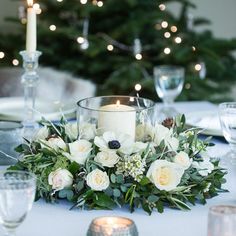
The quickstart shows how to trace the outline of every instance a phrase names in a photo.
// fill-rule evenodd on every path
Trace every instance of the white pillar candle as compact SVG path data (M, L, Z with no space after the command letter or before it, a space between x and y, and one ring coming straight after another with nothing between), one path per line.
M117 133L123 133L127 134L131 136L134 141L135 139L136 118L136 112L134 108L130 106L120 104L120 103L118 100L116 104L107 105L100 107L99 111L98 120L98 129L100 134L101 134L107 131L111 131Z
M26 40L26 51L29 53L35 52L36 50L37 39L36 38L36 11L33 7L33 0L27 0L28 2L27 15L27 23Z

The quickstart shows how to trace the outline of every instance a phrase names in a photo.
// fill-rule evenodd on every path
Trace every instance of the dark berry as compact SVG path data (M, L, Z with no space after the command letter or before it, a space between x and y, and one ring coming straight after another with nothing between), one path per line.
M108 147L111 149L119 149L121 147L120 142L116 140L113 140L108 142Z

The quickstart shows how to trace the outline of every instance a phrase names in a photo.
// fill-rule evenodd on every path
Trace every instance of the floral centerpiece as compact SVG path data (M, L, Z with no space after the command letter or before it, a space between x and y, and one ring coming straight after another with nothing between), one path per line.
M42 198L53 203L59 199L66 199L73 203L72 207L91 209L109 209L129 205L131 212L141 207L150 214L155 208L159 213L163 212L165 206L176 208L183 210L188 209L197 202L204 204L207 198L215 196L220 192L224 191L221 187L225 181L224 176L227 172L219 166L219 160L212 159L207 155L206 148L210 145L209 140L202 140L198 138L199 129L185 129L185 116L179 116L174 119L167 119L161 124L153 126L140 124L136 128L136 137L135 142L129 135L107 131L98 136L95 125L85 124L79 129L86 131L78 138L77 124L67 123L63 118L58 125L45 120L40 123L44 126L37 133L31 142L27 141L15 149L23 155L19 162L14 166L10 167L11 169L32 171L37 177L37 199Z

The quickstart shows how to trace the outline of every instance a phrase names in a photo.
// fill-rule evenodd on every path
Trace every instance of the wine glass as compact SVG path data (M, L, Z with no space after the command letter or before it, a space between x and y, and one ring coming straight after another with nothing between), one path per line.
M175 117L178 113L173 107L173 103L175 99L181 92L183 88L185 71L183 67L174 66L168 65L164 65L160 66L154 67L154 79L156 91L158 95L162 100L164 104L163 108L161 110L161 114L162 112L164 116L168 118Z
M36 180L34 175L28 172L20 171L11 171L5 170L7 171L0 171L0 223L3 227L6 236L14 236L16 228L23 222L27 214L31 209L35 197L36 185Z
M208 216L208 236L226 236L235 235L236 229L236 206L228 205L217 205L219 206L214 206L210 207L209 213Z
M227 142L229 143L231 151L224 156L231 159L230 160L232 164L236 164L236 102L228 102L226 103L221 103L219 106L219 115L221 127L223 134Z

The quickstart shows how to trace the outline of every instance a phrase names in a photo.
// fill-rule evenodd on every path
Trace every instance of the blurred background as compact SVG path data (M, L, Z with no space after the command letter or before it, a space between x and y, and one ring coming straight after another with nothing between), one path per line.
M61 83L59 78L69 77L90 83L87 85L88 93L82 94L82 96L97 94L115 94L134 95L138 92L140 96L147 97L158 100L153 81L153 68L158 65L169 64L183 66L186 72L184 88L177 100L206 100L215 102L236 100L236 91L235 87L236 77L235 51L236 47L236 0L196 0L192 1L184 0L169 1L137 0L38 0L34 7L38 9L38 50L43 52L40 61L43 75L46 79L53 77L53 83ZM5 84L10 84L10 77L19 78L21 71L21 59L18 52L25 48L26 0L0 0L0 82L4 91L0 92L0 96L8 96L12 91L11 85L7 94ZM45 66L48 72L43 73ZM20 95L20 91L13 95ZM83 91L87 90L83 86ZM53 85L47 85L52 87L53 92Z

